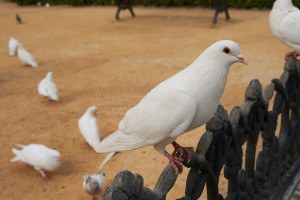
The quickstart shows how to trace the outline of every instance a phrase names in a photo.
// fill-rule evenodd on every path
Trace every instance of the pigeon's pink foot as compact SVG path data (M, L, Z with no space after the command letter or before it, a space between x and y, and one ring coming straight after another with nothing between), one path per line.
M300 54L295 51L290 51L292 52L287 52L285 55L285 60L290 56L295 57L293 58L297 58Z
M44 179L44 180L48 180L47 181L51 179L45 174L47 173L43 172L45 171L39 170L39 172L42 176Z
M182 166L181 162L172 156L166 151L165 150L164 154L168 159L171 166L174 168L176 176L177 174L181 174L183 170L183 166Z
M179 145L179 144L174 141L173 143L172 141L173 148L174 146L174 151L172 155L174 157L181 162L183 162L183 158L180 157L182 156L184 152L186 153L188 158L187 162L190 162L191 160L192 151L194 151L194 148L192 147L183 147Z

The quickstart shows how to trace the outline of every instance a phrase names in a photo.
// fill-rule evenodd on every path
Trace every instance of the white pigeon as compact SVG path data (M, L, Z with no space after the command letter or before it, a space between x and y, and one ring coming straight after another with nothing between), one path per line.
M295 57L299 56L300 54L300 10L296 7L293 5L292 0L276 0L273 5L269 18L269 22L272 33L281 41L285 44L290 47L294 50L293 52L289 52L286 54L286 58L291 55Z
M165 149L166 145L172 143L176 152L185 150L190 157L191 151L183 148L175 142L176 138L188 131L192 130L201 126L211 119L216 111L225 87L230 66L237 62L248 64L240 52L240 48L238 44L229 40L223 40L215 43L210 46L189 66L161 83L153 89L135 106L126 112L125 116L121 121L117 130L102 140L99 145L94 149L99 153L110 152L101 163L100 168L106 163L118 152L129 150L149 145L153 145L156 150L168 158L176 173L180 173L182 169L181 163L177 160L175 156L171 156Z
M38 67L38 64L33 57L25 48L25 47L22 46L24 45L18 44L17 47L17 53L19 58L24 65L29 65L33 67L34 68Z
M57 88L55 83L53 79L53 74L52 72L48 72L45 78L41 80L39 84L38 85L38 93L42 96L47 97L54 101L58 101L59 100Z
M44 178L47 178L45 171L54 171L58 169L60 165L60 153L57 151L47 147L47 146L40 144L36 144L22 145L18 144L17 147L18 145L21 149L22 150L18 150L14 148L13 147L12 151L15 155L15 157L11 159L11 162L21 161L34 167L34 169L38 171Z
M97 121L96 117L97 109L95 106L90 106L86 111L81 117L78 121L78 126L81 133L84 138L89 145L93 148L94 148L97 146L99 146L100 142L99 130L97 125Z
M98 199L103 192L105 192L105 174L100 172L99 173L91 175L84 175L83 178L83 190L89 194L93 196L93 199Z
M10 39L8 43L9 53L10 56L15 56L17 52L17 46L22 44L16 39L12 37L10 37Z

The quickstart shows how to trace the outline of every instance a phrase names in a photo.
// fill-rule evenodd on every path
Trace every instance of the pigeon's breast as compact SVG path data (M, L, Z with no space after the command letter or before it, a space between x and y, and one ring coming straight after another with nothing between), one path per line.
M283 41L282 35L280 33L279 28L280 24L284 18L288 13L287 11L276 9L272 9L272 10L269 17L269 21L270 29L274 36L278 38L279 40Z
M223 93L225 88L227 78L227 74L213 78L214 81L210 81L210 83L203 84L203 85L204 86L199 88L198 92L194 92L194 98L197 103L197 111L195 115L195 117L188 130L192 130L201 126L208 122L213 116L214 115L216 111Z
M213 116L217 109L219 102L220 101L206 99L204 102L204 104L200 104L203 106L198 106L198 108L195 117L188 130L186 131L189 131L199 127L203 125L209 121Z

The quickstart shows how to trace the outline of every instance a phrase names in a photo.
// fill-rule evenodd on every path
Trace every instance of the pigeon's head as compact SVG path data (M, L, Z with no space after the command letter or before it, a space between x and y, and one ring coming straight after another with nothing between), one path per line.
M46 76L47 78L51 78L51 80L53 76L53 72L49 71L51 72L48 72Z
M97 113L97 107L96 106L92 106L88 108L88 112L92 115L96 115Z
M51 153L53 157L55 160L59 160L60 158L60 153L56 150L53 149Z
M47 164L44 168L49 171L54 171L58 169L61 163L60 158L60 154L57 150L51 149L50 150L48 154L47 154L48 156L47 160Z
M238 45L236 42L229 40L222 40L217 42L216 42L209 47L207 49L205 52L208 56L221 62L227 64L225 65L229 67L233 64L237 62L243 63L243 64L247 65L248 63L243 56L240 51L239 43Z
M276 0L273 5L273 8L276 9L283 10L288 9L294 7L293 2L292 4L292 0Z

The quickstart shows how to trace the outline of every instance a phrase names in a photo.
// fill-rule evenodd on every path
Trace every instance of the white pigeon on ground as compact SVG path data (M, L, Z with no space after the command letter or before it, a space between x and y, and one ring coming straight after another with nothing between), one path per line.
M42 96L47 97L52 100L55 101L59 101L58 92L56 85L53 79L53 74L52 72L48 72L45 78L40 81L38 85L38 93Z
M181 163L175 156L171 156L165 149L166 145L172 143L175 148L175 152L181 152L185 151L188 155L188 160L190 160L191 152L191 148L183 148L175 142L176 138L188 131L192 130L201 126L211 119L216 111L225 87L230 66L237 62L248 64L242 55L238 44L229 40L223 40L215 43L210 46L189 66L161 83L153 89L135 106L129 110L121 121L117 130L102 140L99 145L94 149L99 153L110 152L101 163L100 168L106 163L118 152L129 150L149 145L153 145L156 150L168 158L176 173L181 173L182 167Z
M58 169L60 165L60 153L56 150L47 147L47 146L40 144L36 144L22 145L18 144L18 145L21 149L22 150L18 150L14 148L13 147L12 151L15 155L15 157L11 159L11 162L15 162L20 161L30 165L34 167L34 169L38 171L44 178L47 178L45 171L54 171Z
M105 174L100 172L99 173L91 175L84 175L83 178L83 190L89 194L93 196L93 199L99 199L101 194L103 194L105 191Z
M17 53L19 58L24 65L29 65L33 67L34 68L38 67L38 64L33 57L26 49L26 48L22 46L24 45L18 44L17 47Z
M17 52L17 48L19 44L20 45L22 44L16 39L12 37L10 37L10 39L8 43L9 55L11 56L15 56Z
M98 128L96 116L97 110L98 109L94 106L90 106L86 111L80 118L78 121L78 126L81 133L85 140L91 147L95 149L95 147L99 146L100 142L99 130Z
M293 5L292 0L276 0L273 5L269 18L269 22L271 30L273 34L278 39L288 46L292 48L294 51L290 52L287 53L285 57L292 56L296 57L300 55L300 11L298 8Z

